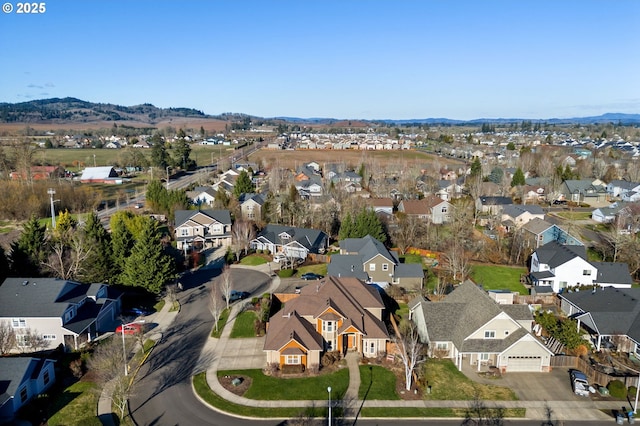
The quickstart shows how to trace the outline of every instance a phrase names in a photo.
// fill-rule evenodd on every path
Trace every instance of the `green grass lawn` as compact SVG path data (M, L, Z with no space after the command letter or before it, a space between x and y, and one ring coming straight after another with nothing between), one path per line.
M65 389L62 394L51 395L52 399L52 403L50 408L51 416L48 421L48 425L52 426L63 425L102 425L96 414L96 410L99 393L99 389L94 382L78 381Z
M359 365L361 382L358 394L360 399L373 400L397 400L400 398L396 393L396 382L397 378L394 373L383 367L374 365Z
M556 215L563 218L563 219L570 220L586 220L591 219L591 212L579 212L561 211L554 214Z
M422 258L420 255L414 254L404 254L406 255L401 255L399 256L400 260L407 264L416 263L422 264Z
M224 309L219 319L218 324L218 329L214 328L213 328L211 333L211 337L218 338L221 336L222 331L223 331L229 316L230 310L228 309Z
M485 290L508 290L518 292L522 295L528 294L527 290L520 282L520 276L527 272L526 268L491 265L472 265L471 272L471 277L477 284L482 285Z
M235 320L230 336L232 338L241 338L254 337L256 336L254 324L257 317L255 311L244 311L239 314Z
M302 266L298 268L297 269L297 276L301 276L302 274L310 272L326 276L327 270L327 264L314 264L316 265L312 265Z
M349 382L349 376L348 369L344 368L333 373L310 377L288 378L281 378L265 375L260 369L240 370L226 370L217 372L218 376L234 375L251 377L252 382L244 397L257 400L323 400L327 398L327 387L332 386L332 394L337 399L341 398L347 390Z
M509 388L501 386L480 384L472 381L456 368L454 364L449 360L445 360L429 359L424 365L426 382L432 387L431 394L425 393L424 399L429 400L472 400L476 394L483 400L517 400L515 393Z
M257 255L251 255L245 257L241 259L240 264L250 266L255 266L265 264L267 263L267 261L264 257Z
M399 302L398 304L399 306L397 310L394 313L402 318L408 318L409 310L408 304L407 304L403 302Z

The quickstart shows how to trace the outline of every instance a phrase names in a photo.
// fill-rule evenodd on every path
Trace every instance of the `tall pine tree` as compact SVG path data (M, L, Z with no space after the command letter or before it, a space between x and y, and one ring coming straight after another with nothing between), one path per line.
M23 230L19 239L11 244L11 250L10 259L12 270L12 274L19 277L31 277L40 275L41 262L46 259L47 254L44 248L46 245L45 235L46 231L45 225L41 225L33 214L30 219L23 225Z
M91 249L85 262L85 266L84 270L79 278L84 282L89 283L111 283L112 279L113 269L111 239L110 235L101 223L99 218L95 212L89 214L83 230L86 244L90 245Z
M149 220L145 225L142 232L131 251L131 255L127 258L121 278L121 282L125 285L141 287L154 294L159 294L163 289L165 284L175 278L175 266L173 258L165 253L161 242L161 238L155 221Z
M120 284L122 283L121 277L126 261L129 257L134 244L134 240L133 236L122 219L113 220L112 217L111 226L111 237L112 259L111 281Z

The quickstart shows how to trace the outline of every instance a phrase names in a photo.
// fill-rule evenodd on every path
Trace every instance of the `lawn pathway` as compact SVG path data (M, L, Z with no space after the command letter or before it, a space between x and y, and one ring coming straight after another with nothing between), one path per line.
M347 365L349 370L349 385L347 390L343 399L346 403L346 406L350 409L357 409L354 404L358 400L358 396L361 380L360 376L359 363L360 358L358 353L349 351L346 356ZM346 412L347 417L355 416L355 413Z

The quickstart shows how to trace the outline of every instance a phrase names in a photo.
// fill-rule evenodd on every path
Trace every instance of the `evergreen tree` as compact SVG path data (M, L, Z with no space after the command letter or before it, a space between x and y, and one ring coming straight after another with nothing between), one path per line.
M3 282L8 277L9 273L9 262L4 249L0 244L0 283Z
M387 236L384 227L373 210L369 209L365 209L356 215L356 217L352 219L351 215L349 214L345 217L341 224L339 232L339 239L354 238L361 238L370 235L380 241L385 243Z
M124 266L131 253L134 243L133 236L126 226L124 220L116 218L111 220L111 246L113 263L111 272L112 282L118 283L122 283L121 279L121 275L124 269Z
M251 178L247 172L242 170L238 176L234 185L233 193L236 198L239 198L241 194L246 193L252 193L255 191L255 187L251 179Z
M175 278L175 265L173 259L165 253L162 244L160 235L155 221L149 220L144 227L140 236L131 250L131 254L126 260L123 272L121 276L121 282L125 285L142 287L154 294L159 294L166 283Z
M33 214L30 219L24 224L22 233L19 239L11 244L11 248L10 261L12 269L12 274L19 277L26 277L39 276L41 263L46 258L47 254L44 248L46 245L46 229L45 225L41 225Z
M113 268L112 267L112 253L111 238L109 234L101 223L96 213L89 214L83 230L85 237L85 242L92 248L85 261L85 267L79 278L84 282L89 283L108 283L112 281Z
M153 143L151 150L151 162L152 166L160 168L164 173L164 169L168 166L168 154L165 145L164 141L160 135L156 133L151 139Z
M496 184L501 184L502 181L504 176L504 172L501 168L497 167L493 168L488 178L489 180L490 181Z
M523 172L521 168L519 166L518 168L514 174L511 181L511 187L520 186L525 185L525 177Z
M214 206L219 209L227 209L229 206L230 202L230 198L226 191L220 186L217 191L214 197Z
M188 142L184 138L180 138L175 144L174 150L175 154L174 160L175 164L182 168L184 170L191 170L193 165L195 167L195 162L189 158L191 152L191 148Z
M343 240L347 238L351 238L354 232L354 223L350 213L347 213L346 217L342 220L340 225L339 236L340 240Z
M470 173L470 177L476 177L482 174L482 165L479 158L477 156L472 163Z

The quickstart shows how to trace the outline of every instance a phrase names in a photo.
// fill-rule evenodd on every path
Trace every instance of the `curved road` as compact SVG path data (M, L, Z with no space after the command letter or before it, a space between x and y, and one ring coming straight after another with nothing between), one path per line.
M241 419L226 416L212 409L198 400L192 391L191 380L193 375L206 369L210 360L201 360L203 365L198 364L202 349L212 329L213 321L207 305L209 293L209 281L221 272L216 269L203 269L183 278L184 291L180 293L181 310L148 361L139 372L133 396L130 399L130 412L137 425L246 425L255 424L256 420ZM269 277L263 273L244 269L232 269L234 289L251 292L261 290L263 285L268 283ZM275 419L263 422L268 425L276 425L281 422Z

